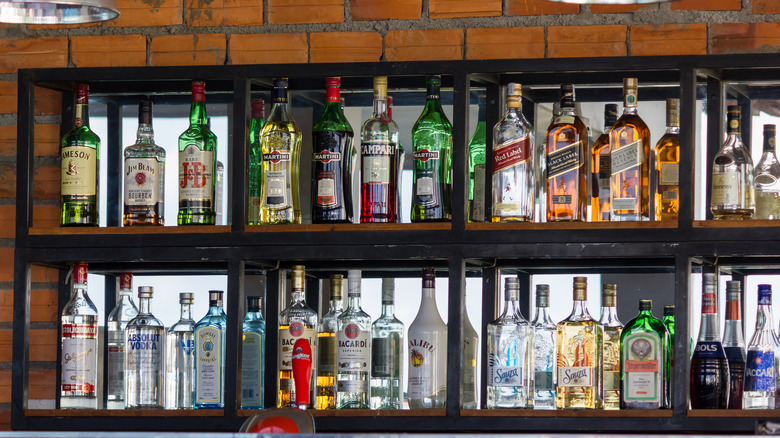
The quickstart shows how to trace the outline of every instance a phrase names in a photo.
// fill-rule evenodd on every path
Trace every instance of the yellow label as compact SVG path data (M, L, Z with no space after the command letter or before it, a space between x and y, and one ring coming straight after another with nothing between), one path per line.
M62 148L61 153L61 194L64 196L97 196L97 182L96 178L98 163L98 151L92 147L82 146L67 146Z

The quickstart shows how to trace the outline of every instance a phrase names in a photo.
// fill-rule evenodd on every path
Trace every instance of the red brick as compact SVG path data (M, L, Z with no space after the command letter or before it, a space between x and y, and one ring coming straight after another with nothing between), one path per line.
M432 19L450 18L471 17L502 16L502 0L429 0L429 14Z
M30 321L35 322L55 322L58 320L57 291L52 289L34 289L30 291ZM0 321L12 321L13 317L13 290L2 290L0 293Z
M61 114L62 106L62 93L58 91L36 86L34 90L34 99L35 113L38 115L46 115Z
M34 199L59 199L60 193L61 167L59 165L55 166L49 166L37 168L34 173L34 182L33 191Z
M68 67L68 37L40 37L42 38L19 39L15 40L9 39L0 39L0 73L16 73L17 69L26 68L41 68Z
M752 14L775 14L780 13L780 3L776 0L752 0Z
M692 10L725 11L730 10L738 11L742 9L742 0L677 0L670 3L672 11L681 10L683 11Z
M59 272L56 268L51 268L38 265L31 265L31 281L34 283L42 283L59 282ZM47 206L34 206L34 217L38 212L39 208L55 209L59 215L59 207ZM59 225L59 219L57 223Z
M15 157L17 150L17 129L16 125L9 125L7 126L0 126L0 156Z
M60 226L60 210L59 206L45 205L33 205L33 228L55 228ZM58 279L57 271L41 267L33 266L33 277L32 281L57 281Z
M35 370L30 370L28 378L29 379L28 390L28 399L33 400L50 400L56 397L56 369L46 370Z
M547 15L570 14L579 14L580 10L580 5L544 0L509 0L508 9L509 15Z
M519 28L472 28L467 30L466 42L467 50L466 59L506 59L529 58L543 58L545 53L544 32L543 27L521 27Z
M595 14L604 13L629 13L637 11L644 8L657 8L659 7L655 4L619 5L598 5L594 4L590 6L591 12Z
M440 30L388 30L385 41L385 56L387 61L449 60L463 59L463 48L464 38L462 29L444 29Z
M12 359L12 329L5 329L0 331L0 362L10 362Z
M754 23L711 23L710 28L710 49L713 54L752 52L773 53L780 51L780 23L776 22L768 23L762 22Z
M15 217L16 213L15 206L11 205L4 205L0 207L0 238L15 238Z
M14 261L13 263L14 256L14 252L13 248L0 248L0 264L3 268L0 271L0 281L13 281L14 271L13 272ZM0 303L4 302L0 298Z
M632 55L641 56L684 55L707 54L707 24L696 24L684 25L666 24L664 25L632 25L630 34Z
M34 156L38 157L45 156L57 156L59 152L59 132L60 126L51 124L36 124L34 128L35 145ZM0 126L0 156L4 156L15 157L17 153L17 128L14 124L9 126Z
M106 67L129 66L146 66L146 35L104 35L102 36L74 36L71 40L71 54L73 64L77 67Z
M263 24L263 4L261 0L187 0L187 10L188 24L192 26L258 26Z
M415 20L420 19L422 12L422 0L351 0L350 5L350 11L352 19L359 21L371 20L410 19Z
M18 86L16 81L0 81L0 114L16 114L18 110L17 94Z
M267 34L235 34L230 37L231 64L263 64L286 63L307 63L309 58L307 35L294 33Z
M552 58L571 57L580 57L585 54L590 57L617 56L627 56L627 46L626 41L627 27L623 25L601 25L597 26L548 26L548 57Z
M338 23L344 21L344 0L268 0L268 24L295 24L318 23Z
M11 385L12 381L11 376L11 370L2 370L0 373L0 403L11 403L11 395L12 389Z
M183 0L117 0L117 6L121 13L119 18L107 22L108 27L128 27L151 26L161 26L178 25L183 24L182 16Z
M326 32L322 33L311 33L310 39L311 63L323 62L379 62L382 54L382 38L378 33L370 32Z
M0 163L0 198L16 198L16 164Z
M11 409L6 409L4 410L0 410L0 430L7 431L11 431Z
M224 65L226 56L226 38L224 34L199 34L197 35L166 35L153 37L151 43L151 65L158 66L189 65Z
M40 330L31 330L30 333L31 340L29 354L29 361L57 361L57 347L58 341L57 334L57 330L51 329L42 329Z

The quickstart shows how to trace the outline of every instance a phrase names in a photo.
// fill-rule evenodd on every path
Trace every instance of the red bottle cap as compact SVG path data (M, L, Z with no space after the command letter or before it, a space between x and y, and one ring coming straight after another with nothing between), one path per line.
M201 81L192 81L192 102L205 102L205 83Z
M326 102L331 102L340 103L340 86L341 82L339 77L327 77L326 80Z
M295 342L293 349L292 360L293 377L295 384L296 405L299 407L310 405L310 389L312 370L312 352L310 343L307 339L301 338Z
M85 263L80 263L76 265L75 264L73 274L73 279L74 283L80 283L82 284L87 283L88 265Z
M88 104L89 85L85 84L77 84L76 91L76 104Z
M133 274L128 272L125 272L120 274L120 289L126 289L132 290L132 282Z
M263 99L258 98L256 99L252 99L251 104L251 117L254 119L264 119L264 103Z

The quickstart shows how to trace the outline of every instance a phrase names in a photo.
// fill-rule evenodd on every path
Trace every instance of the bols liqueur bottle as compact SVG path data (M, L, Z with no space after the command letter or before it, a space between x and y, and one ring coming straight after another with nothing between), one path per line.
M690 370L690 403L692 409L726 409L728 405L728 400L730 388L728 361L719 337L717 302L717 275L713 273L704 273L703 278L703 287L700 331L691 361Z
M361 274L359 270L349 270L348 275L348 299L347 308L338 316L337 349L337 376L336 409L369 409L369 390L371 347L371 320L369 315L363 311L360 304L361 298Z
M382 278L382 315L372 324L371 357L371 394L370 405L371 409L403 409L403 384L404 324L394 316L394 306L395 282L393 278Z
M183 292L179 294L180 312L180 320L166 331L166 352L165 356L166 370L165 409L192 409L194 405L194 385L193 378L196 357L194 332L195 322L192 318L193 292Z
M338 330L338 317L343 311L343 274L331 274L330 279L329 311L320 319L317 343L317 361L316 410L335 409L337 353L338 346L336 337Z
M107 409L123 409L125 405L125 335L124 331L128 322L138 314L138 309L132 299L132 273L125 272L120 274L119 279L120 283L119 298L116 305L109 314L107 323L108 339L108 352L107 356L108 365L107 386L108 390L107 399Z
M778 375L780 344L774 331L771 304L771 285L761 283L758 287L758 304L755 330L748 347L747 360L745 368L744 393L744 409L776 409L776 379Z
M556 326L549 314L549 284L538 284L536 288L536 314L532 323L533 333L534 354L533 409L556 410L556 391L555 384L557 376L556 349Z
M728 361L729 367L730 392L729 397L729 409L742 409L745 366L745 344L741 317L740 304L742 297L740 281L727 281L726 312L724 331L722 343Z
M139 107L137 139L135 144L126 148L124 152L124 211L123 222L124 226L145 225L164 225L164 207L165 149L155 144L152 123L152 102L147 99L139 101Z
M591 222L610 221L610 193L611 165L609 131L616 122L618 117L618 106L615 104L606 104L604 112L604 129L602 135L597 138L591 150Z
M733 220L748 219L753 216L755 207L754 193L753 164L750 154L745 147L741 139L740 128L740 107L735 105L727 108L728 137L714 159L712 179L711 206L711 211L715 219L728 219Z
M478 98L478 105L479 109L477 126L475 131L469 142L468 149L469 192L468 215L469 222L483 222L486 220L485 207L485 198L486 194L485 185L486 131L486 97L483 95Z
M264 384L265 345L266 325L261 312L261 304L262 298L257 296L246 297L247 312L242 325L242 351L241 374L241 409L259 409L263 408Z
M602 359L603 380L602 395L604 409L620 409L620 395L621 391L620 378L620 356L621 334L623 330L623 325L617 317L616 302L616 284L602 284L602 305L599 323L603 330Z
M780 164L775 153L776 125L772 124L764 124L763 153L754 171L755 198L756 209L753 218L758 219L780 219Z
M247 223L250 225L260 225L262 198L262 175L263 157L262 146L260 140L262 129L265 123L264 116L264 100L259 98L251 99L251 119L249 133L248 160L248 184Z
M435 300L435 270L427 267L423 272L422 301L417 315L409 328L409 363L408 396L409 407L413 409L446 408L446 390L447 328L438 311Z
M126 337L125 359L126 377L126 408L142 408L159 409L163 407L164 375L164 368L165 328L162 322L153 316L151 312L151 301L153 294L153 288L148 286L142 286L138 288L139 306L139 311L137 316L128 323L125 331Z
M666 106L666 132L656 145L655 152L655 166L654 170L655 176L655 220L677 220L679 209L679 164L680 160L679 121L679 99L667 99Z
M620 377L621 382L620 409L658 409L668 407L668 396L669 356L668 352L669 340L668 334L662 322L652 315L652 300L639 300L639 314L625 325L620 341Z
M196 348L195 375L195 394L194 405L196 409L211 408L224 409L224 374L226 327L226 317L223 307L223 291L211 290L209 294L209 308L206 314L196 325L194 329Z
M79 263L74 266L71 296L70 300L64 305L61 318L61 370L60 408L96 409L98 405L96 387L97 383L98 345L97 341L98 313L97 309L87 294L87 264Z

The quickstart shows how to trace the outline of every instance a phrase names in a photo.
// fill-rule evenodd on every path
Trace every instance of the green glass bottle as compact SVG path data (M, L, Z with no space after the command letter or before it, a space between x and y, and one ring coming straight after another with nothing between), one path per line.
M260 225L260 216L262 181L261 182L262 168L262 148L260 142L260 133L265 123L264 116L264 100L259 98L251 100L251 119L249 133L248 166L248 189L247 222L250 225Z
M451 179L452 127L442 109L440 99L440 92L441 76L433 75L427 77L427 98L425 108L412 129L413 157L413 191L411 213L411 222L436 221L451 221Z
M98 210L100 138L89 128L88 105L88 84L78 84L76 89L74 126L62 139L60 151L61 161L61 226L99 226Z
M620 409L658 409L668 407L669 377L669 335L663 323L652 315L652 300L640 300L638 315L626 324L621 335L620 366L621 378Z
M484 95L480 95L478 99L478 105L479 109L478 118L478 122L475 131L468 144L468 174L469 178L468 217L469 222L485 222L485 168L486 146L486 100Z
M674 373L675 353L675 315L674 317L675 309L675 305L664 305L663 316L662 322L666 328L669 335L669 361L668 365L669 373L669 385L670 391L668 396L669 402L669 407L671 408L673 404Z
M216 182L215 175L217 166L216 159L217 137L208 129L205 100L205 83L196 80L192 85L192 101L190 113L190 127L179 136L179 200L178 225L214 225L216 218L215 204Z

